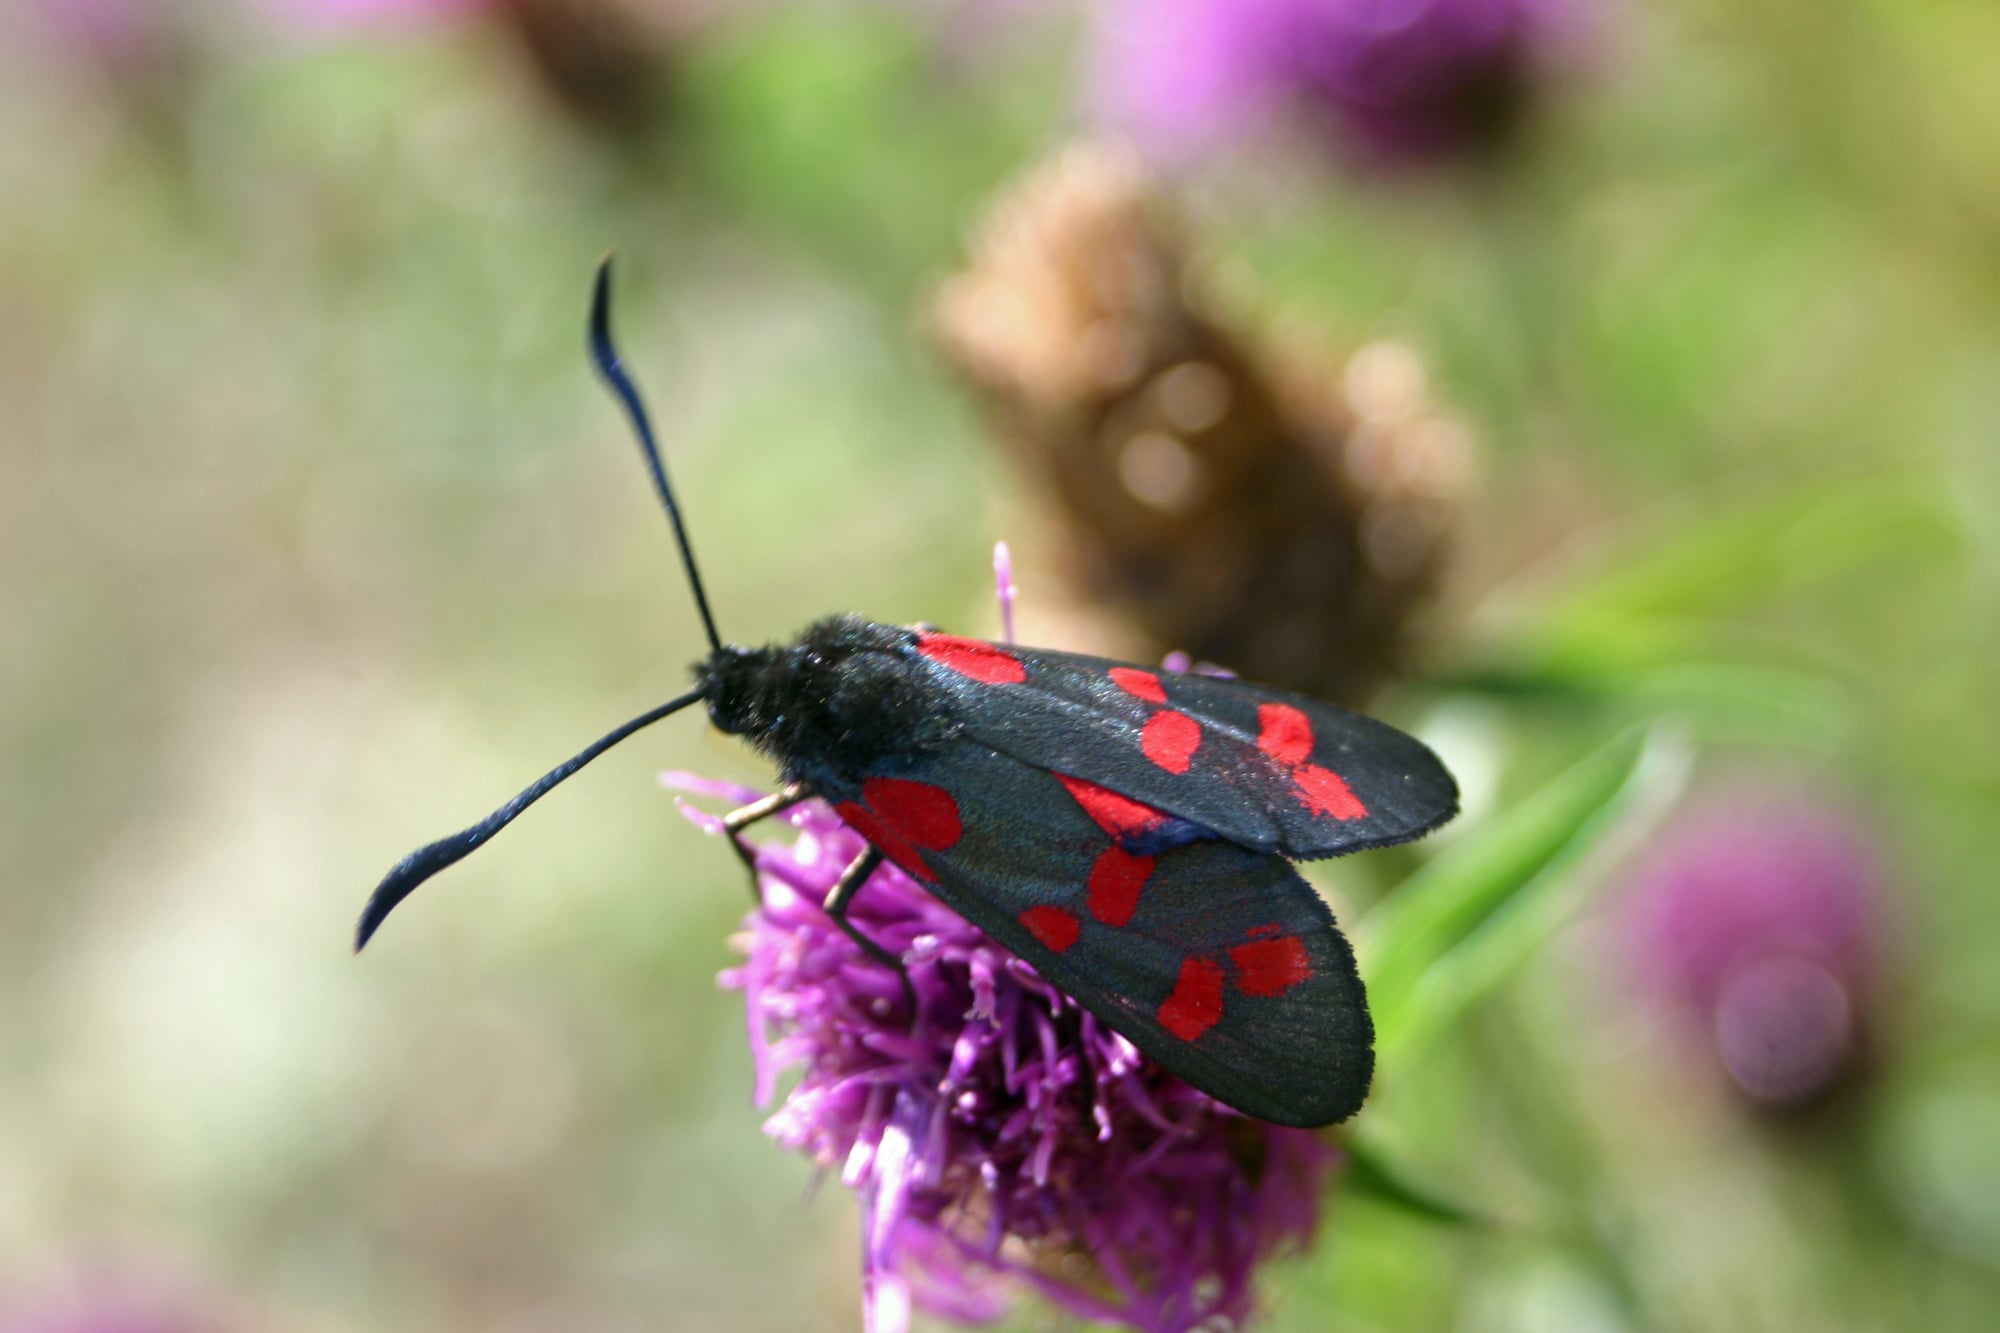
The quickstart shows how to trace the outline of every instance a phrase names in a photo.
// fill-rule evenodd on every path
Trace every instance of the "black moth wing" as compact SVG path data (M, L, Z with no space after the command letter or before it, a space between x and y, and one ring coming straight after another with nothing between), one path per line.
M919 635L915 655L928 664L934 686L947 693L964 736L1035 767L1078 776L1207 828L1248 848L1311 860L1408 841L1431 831L1457 813L1457 785L1437 757L1418 740L1383 722L1316 700L1230 678L1145 668L1087 656L1005 646L941 635ZM993 670L974 650L1018 664L1014 671Z
M1200 828L969 741L958 741L852 783L837 782L821 791L847 821L932 892L1161 1065L1194 1086L1247 1114L1282 1124L1316 1126L1344 1119L1361 1107L1373 1072L1372 1027L1352 952L1324 902L1283 857L1252 851Z

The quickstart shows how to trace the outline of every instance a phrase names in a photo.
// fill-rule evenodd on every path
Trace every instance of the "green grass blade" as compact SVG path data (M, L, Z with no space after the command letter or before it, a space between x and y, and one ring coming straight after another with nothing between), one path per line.
M1376 1136L1359 1127L1343 1136L1342 1149L1348 1159L1341 1185L1342 1195L1368 1198L1429 1222L1452 1226L1490 1228L1499 1224L1491 1214L1431 1181L1404 1162Z
M1679 747L1637 731L1624 733L1571 768L1537 794L1493 820L1427 865L1360 924L1358 945L1384 1064L1439 1028L1490 987L1564 921L1582 888L1576 868L1629 811L1660 805L1680 781Z

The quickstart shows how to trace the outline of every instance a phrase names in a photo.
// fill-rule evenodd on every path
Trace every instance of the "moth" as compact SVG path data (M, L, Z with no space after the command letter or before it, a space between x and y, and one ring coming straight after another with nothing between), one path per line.
M782 788L722 820L740 856L749 859L741 831L805 799L825 800L868 844L828 894L825 910L864 952L908 980L901 961L854 926L847 908L887 860L1175 1075L1245 1114L1296 1127L1336 1123L1360 1109L1373 1074L1372 1026L1352 951L1327 907L1291 863L1395 844L1427 834L1457 812L1456 783L1424 744L1385 723L1325 703L1238 680L1158 669L835 615L811 626L793 643L747 648L719 637L646 411L611 339L609 259L597 272L589 324L591 358L628 416L674 533L711 652L694 666L694 688L611 731L475 825L417 850L395 866L372 894L357 928L357 952L415 887L476 849L547 792L636 730L700 702L718 730L743 737L778 766Z

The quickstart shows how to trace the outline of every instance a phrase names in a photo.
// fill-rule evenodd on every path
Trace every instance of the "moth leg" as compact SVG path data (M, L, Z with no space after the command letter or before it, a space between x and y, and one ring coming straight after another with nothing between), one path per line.
M753 899L761 901L755 862L755 849L740 836L742 830L752 824L774 815L809 798L813 794L803 783L795 783L723 816L722 825L731 846L749 874Z
M883 854L871 845L850 864L827 895L823 905L826 913L867 955L893 971L901 984L912 1028L916 1025L918 1013L917 997L907 969L900 958L864 935L848 918L848 908L857 892L884 860Z

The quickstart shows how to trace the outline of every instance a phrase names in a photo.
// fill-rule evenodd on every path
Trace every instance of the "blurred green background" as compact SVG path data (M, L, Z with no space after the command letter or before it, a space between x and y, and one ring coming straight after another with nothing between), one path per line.
M817 3L438 6L14 1L0 32L0 1310L75 1281L184 1312L145 1328L839 1330L859 1326L852 1201L761 1136L738 1000L714 985L745 900L732 858L680 818L653 774L672 767L763 783L758 763L689 720L620 749L406 909L359 962L346 943L364 894L395 856L476 816L593 735L679 690L701 637L634 450L581 354L586 281L602 252L622 255L621 337L654 406L725 635L762 642L836 608L992 635L990 542L1035 499L989 445L993 431L919 329L994 194L1090 122L1094 14L1052 4ZM1180 164L1173 188L1242 291L1241 324L1409 346L1476 447L1430 653L1381 707L1434 740L1468 785L1463 839L1631 722L1667 724L1687 791L1770 772L1835 795L1882 858L1884 972L1865 1061L1810 1115L1756 1110L1655 1028L1604 930L1641 818L1578 871L1602 908L1547 921L1527 962L1382 1083L1364 1118L1432 1181L1501 1221L1445 1226L1371 1198L1335 1199L1318 1246L1270 1275L1271 1327L1286 1329L1979 1329L2000 1317L2000 451L2000 11L1980 2L1579 4L1589 32L1504 155L1387 175L1288 144ZM1388 871L1339 867L1326 881L1365 902ZM1010 1327L1062 1326L1028 1301Z

